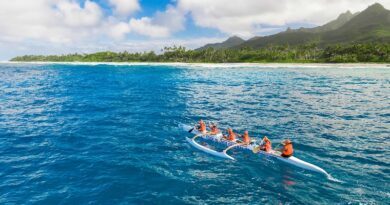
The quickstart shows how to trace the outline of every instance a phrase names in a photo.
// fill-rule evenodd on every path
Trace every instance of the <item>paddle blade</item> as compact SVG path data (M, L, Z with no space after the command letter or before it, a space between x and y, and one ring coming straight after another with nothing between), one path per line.
M260 146L256 147L251 151L254 153L258 153L260 151L260 147L258 147Z

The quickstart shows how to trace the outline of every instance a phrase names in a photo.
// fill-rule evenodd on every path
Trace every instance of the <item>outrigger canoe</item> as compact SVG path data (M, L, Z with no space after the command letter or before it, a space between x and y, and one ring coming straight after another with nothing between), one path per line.
M219 133L215 135L205 134L200 133L199 131L192 126L181 124L180 126L183 130L196 135L192 138L185 137L188 143L199 150L218 157L232 160L236 160L226 153L231 148L236 148L251 152L255 154L260 155L268 156L283 162L299 167L303 169L312 171L326 175L328 179L335 180L335 179L323 169L313 164L304 161L300 159L293 156L286 158L280 156L280 152L273 150L270 152L258 151L260 152L254 153L253 150L259 145L256 143L252 143L248 145L244 145L224 139L222 133ZM196 142L196 138L201 138L207 141L210 141L227 146L228 148L221 152L219 152L204 146Z

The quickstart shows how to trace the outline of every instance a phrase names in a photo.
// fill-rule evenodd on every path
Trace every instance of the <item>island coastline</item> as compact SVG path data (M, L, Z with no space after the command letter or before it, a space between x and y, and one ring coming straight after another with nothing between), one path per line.
M332 68L336 67L341 68L390 68L390 63L281 63L277 62L273 63L272 62L264 63L196 63L174 62L59 62L37 61L0 61L1 64L24 64L47 65L89 65L93 66L102 65L125 66L168 66L191 67L205 67L214 68L229 67L233 68L252 67L269 67L276 68L274 67L287 68L292 68L296 67L303 68Z

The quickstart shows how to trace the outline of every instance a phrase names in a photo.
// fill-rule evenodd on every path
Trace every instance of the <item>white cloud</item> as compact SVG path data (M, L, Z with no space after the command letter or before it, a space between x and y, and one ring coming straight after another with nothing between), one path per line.
M162 26L158 25L152 23L152 19L147 17L143 17L140 19L131 19L129 23L129 24L131 31L133 31L139 34L151 37L168 37L170 33L167 27Z
M115 12L119 15L124 16L128 16L141 9L140 5L138 1L139 0L109 0L110 4L114 6L115 10Z
M88 48L93 47L100 48L100 45L108 45L105 42L113 40L118 43L125 40L128 33L134 33L155 38L167 38L174 32L184 28L184 16L172 6L167 6L166 11L156 12L154 16L128 20L124 21L121 16L105 16L101 7L96 3L90 0L36 0L32 1L18 0L0 0L0 44L3 46L1 50L0 57L10 55L6 48L16 48L21 52L29 48L33 51L39 53L40 50L51 51L55 49L60 50L67 47L81 47L88 44ZM117 6L118 12L133 12L140 9L138 1L111 1ZM52 49L44 48L51 45Z
M88 27L95 26L101 23L101 20L103 15L101 10L99 6L95 3L88 0L84 3L84 8L81 8L81 7L78 3L70 1L61 1L56 5L57 9L57 14L62 18L64 23L67 25L74 27Z
M173 33L184 29L185 23L185 13L169 4L164 12L159 11L155 13L154 17L143 17L139 19L131 18L129 24L131 32L134 32L138 34L155 38L165 38L171 36Z
M214 28L224 33L230 34L237 34L243 36L251 36L256 34L256 26L258 29L262 25L268 25L281 26L292 23L307 23L319 25L336 18L339 14L349 10L356 12L364 9L369 5L377 2L381 3L388 8L390 7L390 1L386 0L296 0L242 0L238 1L234 0L199 0L195 1L191 0L177 0L177 7L181 10L186 11L190 13L196 25L208 28Z
M168 5L165 11L164 12L158 11L153 18L153 23L157 25L161 25L165 27L169 28L170 32L174 32L179 31L184 29L186 17L185 19L185 12L182 11L171 5Z
M87 36L95 31L95 27L99 25L102 19L102 12L99 6L94 2L87 0L82 8L77 2L70 0L37 0L33 1L15 0L12 1L0 0L0 40L11 41L23 41L29 39L64 43L65 42L71 42L72 40Z
M123 22L119 22L117 23L110 23L107 25L108 35L114 39L117 40L121 40L125 39L126 34L127 34L131 31L130 29L130 25L127 23Z

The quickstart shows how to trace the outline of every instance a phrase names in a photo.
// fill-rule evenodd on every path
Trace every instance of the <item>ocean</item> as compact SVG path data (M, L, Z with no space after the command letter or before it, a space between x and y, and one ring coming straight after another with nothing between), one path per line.
M191 64L51 64L0 63L0 204L388 204L390 200L390 68L385 65L370 66L366 65L349 66L339 65L296 65L270 64L266 65L234 64L213 65ZM341 182L329 180L320 174L301 169L267 157L259 157L237 150L229 152L236 160L220 159L197 150L188 144L185 138L193 135L180 129L179 124L194 125L199 119L216 122L220 128L232 127L238 133L248 130L253 139L268 136L275 148L283 139L290 138L293 142L296 157L316 165L324 169Z

